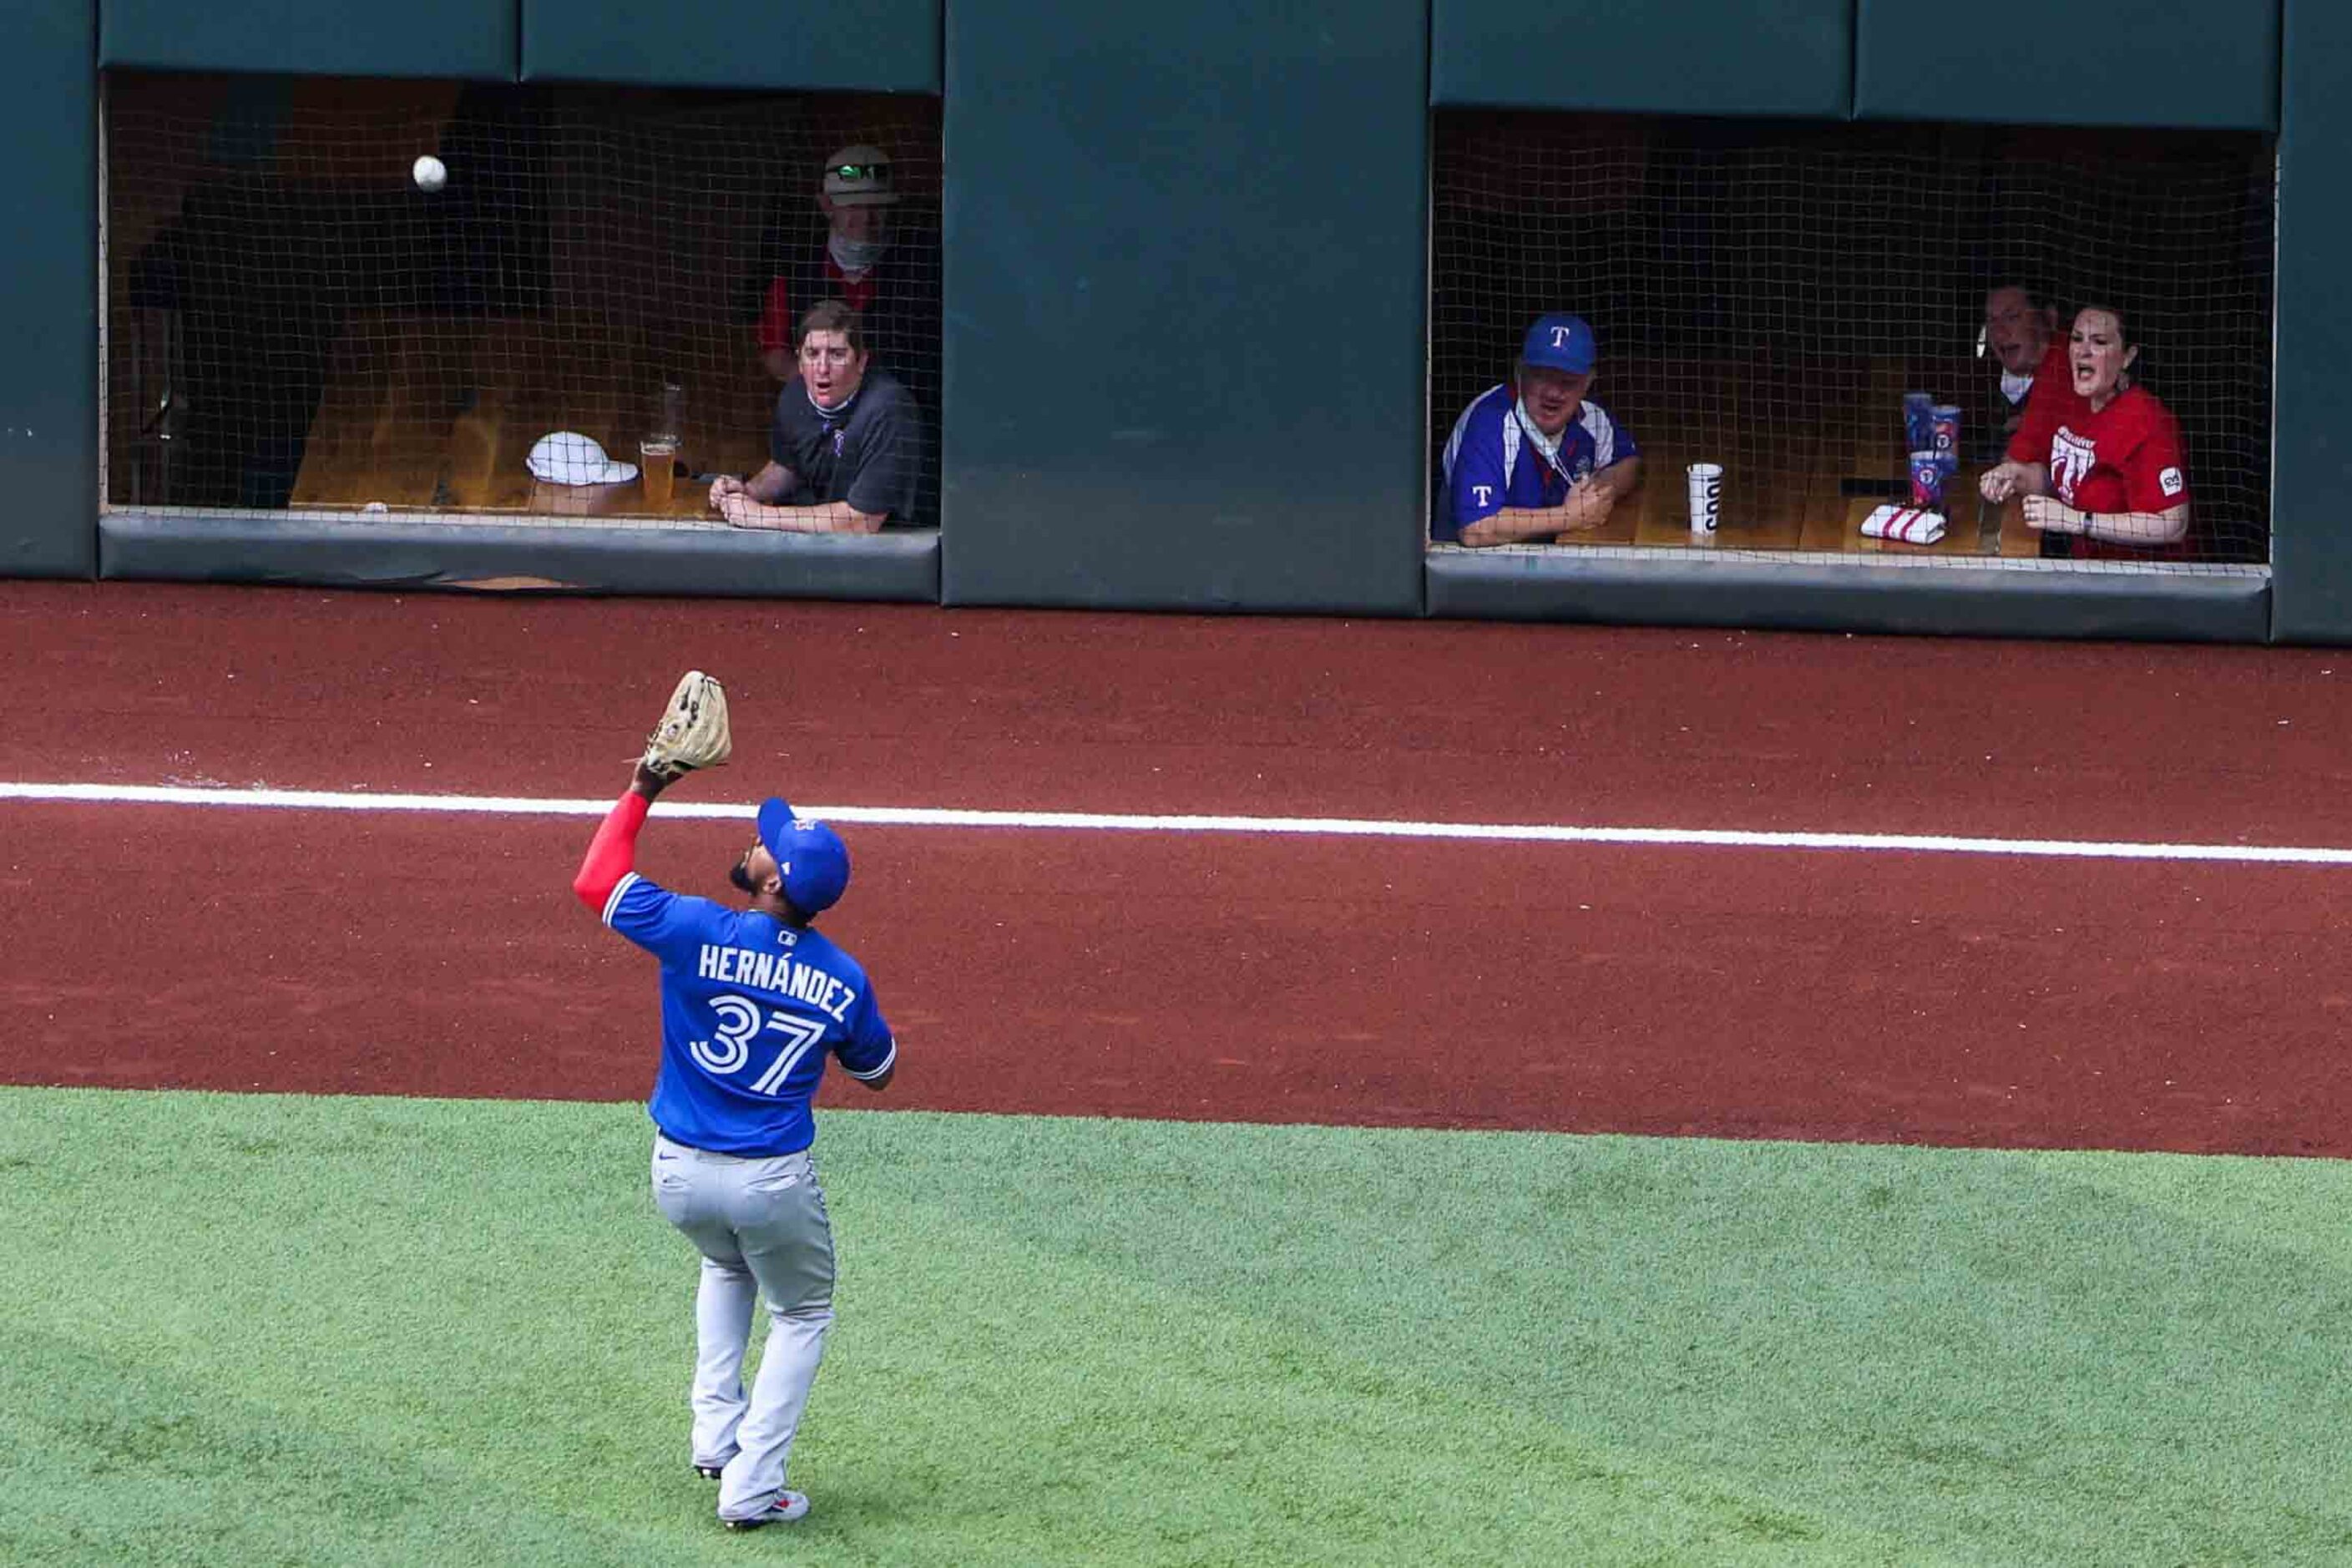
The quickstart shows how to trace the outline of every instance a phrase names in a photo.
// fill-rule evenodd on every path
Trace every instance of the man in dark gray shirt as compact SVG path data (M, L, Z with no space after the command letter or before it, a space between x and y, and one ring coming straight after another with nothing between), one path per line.
M780 391L771 437L771 461L748 481L723 475L711 484L710 505L735 526L799 532L875 532L887 521L911 522L921 464L921 428L910 396L897 380L883 371L870 373L857 313L837 300L813 305L798 324L797 373Z

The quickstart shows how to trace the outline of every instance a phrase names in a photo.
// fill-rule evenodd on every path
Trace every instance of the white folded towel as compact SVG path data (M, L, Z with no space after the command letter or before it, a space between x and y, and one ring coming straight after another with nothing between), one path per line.
M1862 524L1861 532L1864 537L1891 539L1904 542L1931 545L1940 541L1946 531L1946 518L1942 513L1916 507L1898 506L1891 503L1875 508Z

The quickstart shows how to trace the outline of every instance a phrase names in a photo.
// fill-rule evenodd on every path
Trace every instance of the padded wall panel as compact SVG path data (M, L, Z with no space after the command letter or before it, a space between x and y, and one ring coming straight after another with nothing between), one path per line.
M2277 120L2280 34L2278 0L1981 0L1962 8L1947 0L1858 0L1854 111L1859 118L2099 126L2275 129Z
M52 0L16 9L0 77L0 129L6 144L37 153L20 159L9 183L7 238L0 260L0 576L89 576L96 563L97 445L96 81L90 56L95 17L90 0Z
M512 80L518 62L516 0L406 0L396 5L374 0L221 0L194 5L181 0L103 0L100 16L100 62L106 66L184 70Z
M2269 625L2270 579L2258 568L2226 575L2161 574L2132 572L2065 572L1871 564L1826 558L1819 562L1629 560L1566 552L1441 552L1429 558L1429 611L1435 616L1937 635L2259 643Z
M893 531L861 537L799 536L761 532L430 523L346 524L259 515L224 517L115 513L102 521L102 575L110 578L299 584L340 587L430 587L937 602L939 539L935 530Z
M2286 13L2274 363L2273 560L2276 578L2273 637L2282 641L2352 643L2352 390L2343 368L2352 362L2352 273L2344 261L2352 242L2352 207L2347 204L2345 173L2352 158L2352 8L2336 0L2289 0Z
M594 81L681 86L891 91L937 95L940 87L940 0L521 0L522 73L527 79Z
M1535 7L1509 0L1433 0L1430 94L1433 104L1730 115L1791 115L1844 119L1851 104L1852 0L1559 0Z
M1426 111L1426 14L1421 0L1299 0L1275 6L1104 5L1094 0L956 0L948 12L943 571L949 602L1186 608L1417 612L1423 521Z

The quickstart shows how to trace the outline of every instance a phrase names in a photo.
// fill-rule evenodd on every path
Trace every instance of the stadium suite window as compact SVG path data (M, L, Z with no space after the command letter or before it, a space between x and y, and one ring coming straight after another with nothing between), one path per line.
M714 92L115 71L106 78L105 480L111 508L313 513L361 521L382 513L575 521L592 526L726 527L709 502L711 475L760 470L782 382L770 339L828 291L859 307L873 372L901 383L919 414L910 506L892 525L935 522L938 478L940 111L937 100L881 96ZM833 213L837 163L855 168L854 219ZM551 448L572 460L532 464Z
M1430 437L1433 542L1444 547L1480 504L1446 487L1446 447L1465 410L1511 374L1531 322L1549 312L1575 312L1597 339L1588 404L1555 459L1540 423L1515 449L1509 494L1488 482L1487 507L1538 498L1543 469L1561 491L1594 457L1592 428L1641 453L1642 482L1622 501L1556 537L1528 533L1537 547L1708 545L1792 552L1895 551L2063 563L2070 559L2244 564L2267 560L2274 163L2271 138L2252 134L1684 120L1660 117L1446 110L1434 120ZM2124 310L2139 352L2129 375L2177 421L2192 523L2181 544L2158 549L2107 547L2033 529L2019 505L1985 502L1977 480L2001 455L2021 377L2000 361L2027 353L2013 328L1992 341L2005 284L2031 290L2046 341L2064 344L2074 308L2100 302ZM1941 536L1916 544L1864 536L1871 514L1913 502L1903 400L1915 391L1957 413L1957 446L1936 511ZM1688 469L1719 464L1717 531L1693 532Z

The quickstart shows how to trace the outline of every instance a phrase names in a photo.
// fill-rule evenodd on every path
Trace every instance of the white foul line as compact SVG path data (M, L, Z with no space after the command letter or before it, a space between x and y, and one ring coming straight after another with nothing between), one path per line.
M2335 866L2352 865L2352 848L1972 837L1948 836L1588 826L1209 815L1155 815L859 806L803 805L802 814L839 823L912 826L1239 834L1465 841L1875 851L2138 860ZM0 782L0 800L72 803L518 816L602 816L611 800L365 793L200 786L157 786ZM665 800L653 809L664 817L750 820L757 805Z

